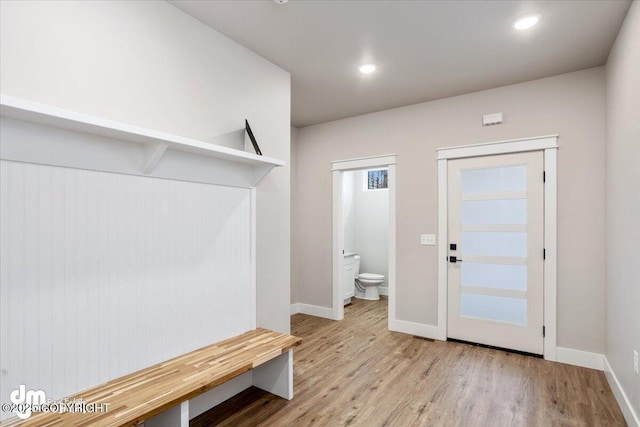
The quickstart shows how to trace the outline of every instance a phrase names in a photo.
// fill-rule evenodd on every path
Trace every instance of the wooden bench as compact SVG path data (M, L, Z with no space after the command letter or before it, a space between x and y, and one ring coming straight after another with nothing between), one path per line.
M301 343L301 338L264 329L259 328L243 334L175 358L103 384L70 397L68 400L81 399L88 403L108 403L108 411L104 413L35 413L25 421L14 419L0 424L4 427L18 425L22 427L65 426L136 426L148 419L199 395L281 355Z

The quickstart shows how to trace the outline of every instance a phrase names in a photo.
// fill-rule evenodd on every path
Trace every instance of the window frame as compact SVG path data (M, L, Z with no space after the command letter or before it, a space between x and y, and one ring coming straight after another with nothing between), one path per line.
M363 191L367 192L372 191L383 191L387 190L388 191L389 168L387 167L379 167L375 168L363 169ZM376 171L383 171L383 170L387 171L387 187L383 188L368 188L369 174L369 172Z

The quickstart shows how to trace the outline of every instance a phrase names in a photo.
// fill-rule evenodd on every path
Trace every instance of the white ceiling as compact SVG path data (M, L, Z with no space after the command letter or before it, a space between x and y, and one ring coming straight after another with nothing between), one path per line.
M543 1L363 1L291 0L282 6L268 0L252 1L229 1L173 0L172 4L290 72L292 76L292 125L303 126L471 92L603 65L629 7L631 0ZM515 31L511 25L515 19L529 13L543 14L540 23L529 31ZM365 61L378 64L378 70L370 75L361 75L356 68Z

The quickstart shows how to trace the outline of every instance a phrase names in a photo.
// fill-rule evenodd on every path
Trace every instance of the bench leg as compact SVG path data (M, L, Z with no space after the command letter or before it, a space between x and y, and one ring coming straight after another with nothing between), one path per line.
M164 412L154 417L149 419L144 422L144 427L189 427L189 401L183 401L181 404L171 408Z
M180 427L189 427L189 420L190 422L189 413L189 401L185 401L181 403L180 408Z
M289 350L281 355L253 369L253 386L289 400L293 398L293 350Z

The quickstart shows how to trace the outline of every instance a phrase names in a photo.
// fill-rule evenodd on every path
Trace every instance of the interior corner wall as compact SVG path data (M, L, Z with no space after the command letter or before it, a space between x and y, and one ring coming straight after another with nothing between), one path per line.
M419 234L437 232L437 179L436 148L554 134L559 134L558 175L558 346L603 354L605 346L605 253L604 249L605 127L605 73L604 66L581 71L459 96L301 128L298 136L296 157L294 217L299 231L294 237L293 250L297 255L298 270L305 272L305 280L298 283L300 303L332 307L332 188L331 161L392 153L397 153L397 248L396 311L398 319L429 325L437 325L437 247L419 245ZM504 112L505 122L501 126L481 127L482 114Z
M342 210L343 236L344 244L343 249L344 253L358 252L356 244L356 224L355 179L359 171L346 171L342 173Z
M297 146L298 128L291 126L291 132L290 157L291 161L290 172L291 192L290 217L291 221L290 232L290 245L292 248L297 230L297 219L293 214L293 198L297 191L297 182L294 178L296 175L296 164L294 160L297 156ZM291 251L290 276L291 274L290 299L290 304L295 304L299 302L299 291L298 293L299 274L297 258L297 254L293 251Z
M606 210L607 336L606 356L609 363L637 416L640 416L640 376L633 371L633 350L640 352L640 267L639 257L640 220L640 5L637 1L632 4L608 59L606 68L607 96L606 193Z

